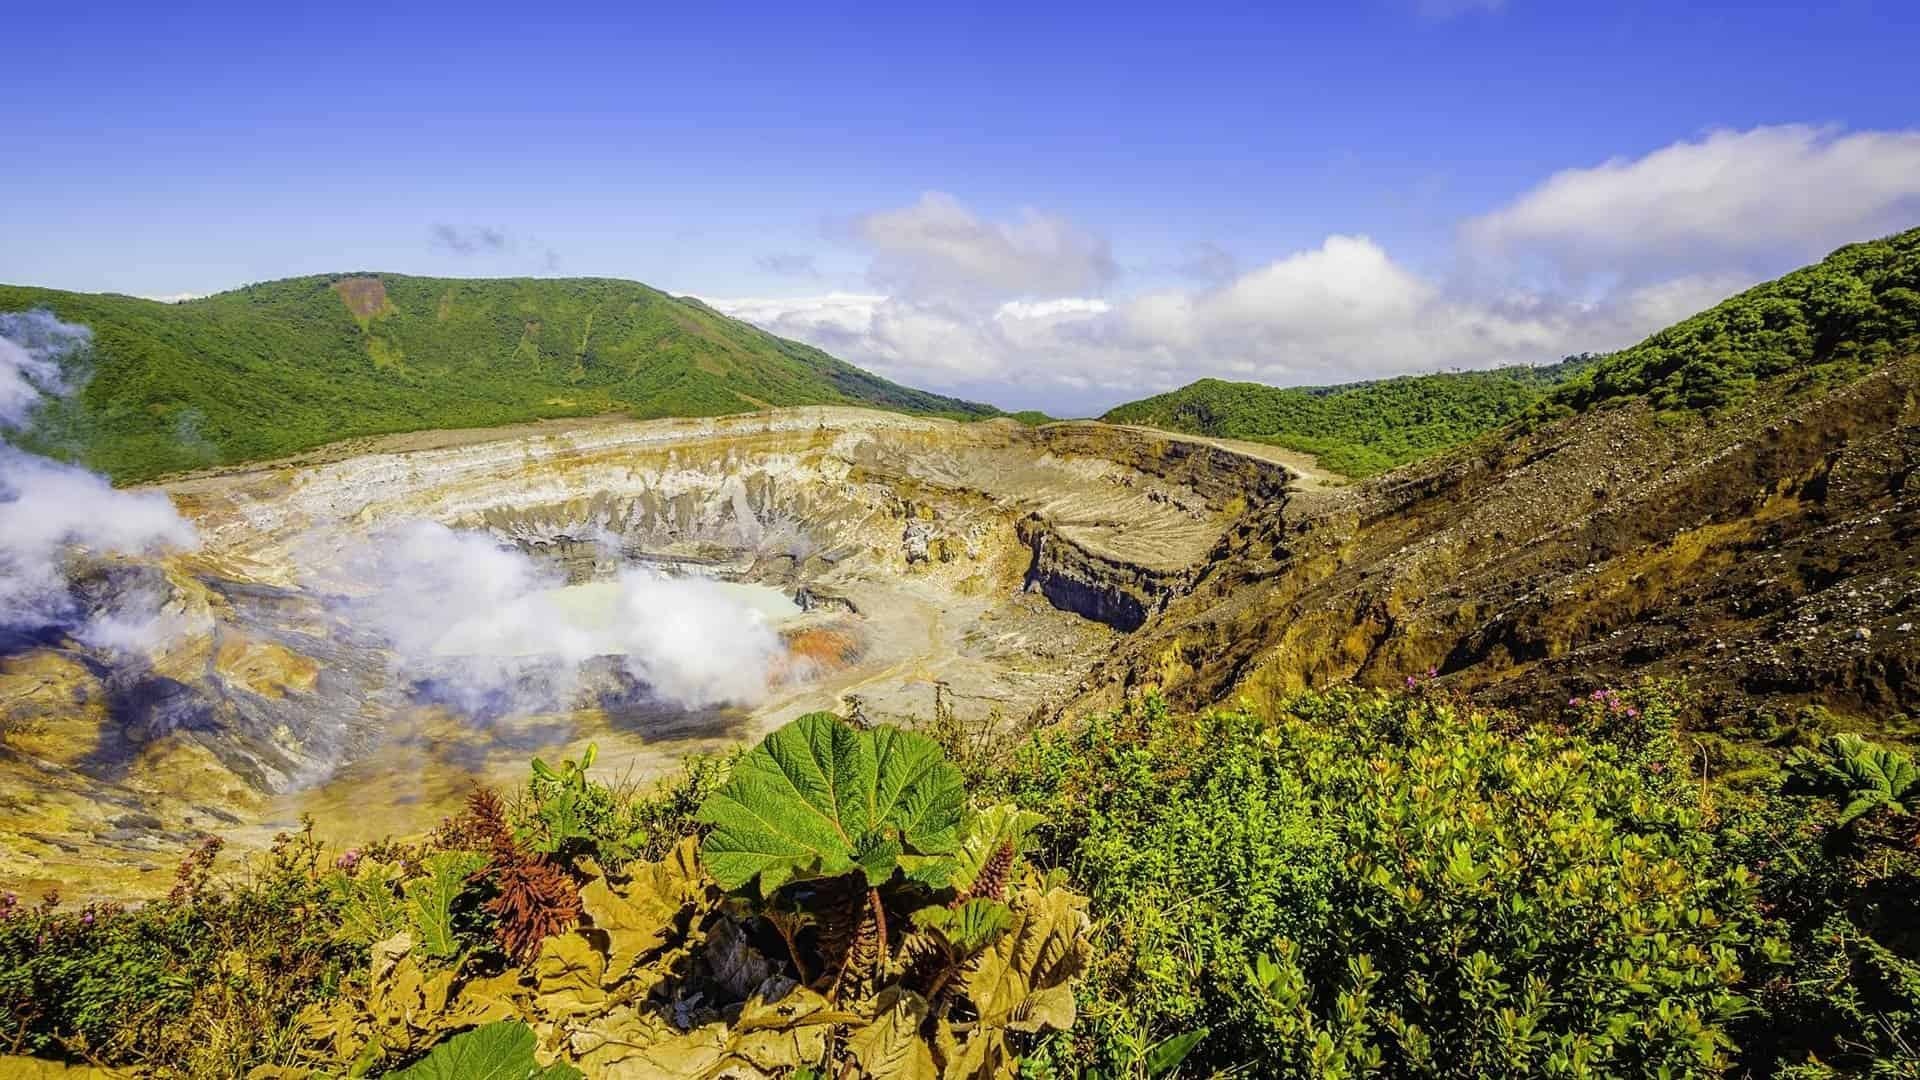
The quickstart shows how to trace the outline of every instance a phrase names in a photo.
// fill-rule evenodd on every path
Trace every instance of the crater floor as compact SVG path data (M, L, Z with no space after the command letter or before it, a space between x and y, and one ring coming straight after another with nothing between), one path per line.
M164 888L180 850L208 831L246 851L310 813L324 836L350 842L429 829L475 782L518 783L530 756L563 757L596 742L603 773L643 783L672 771L687 753L722 751L806 711L825 708L908 724L931 715L938 685L964 720L1016 723L1078 692L1087 670L1190 580L1241 514L1284 496L1293 477L1274 451L1085 422L1026 428L1008 421L962 424L853 409L803 408L714 420L582 421L365 439L268 466L203 474L161 486L201 532L201 549L160 560L104 563L75 572L91 579L132 577L164 594L167 617L184 630L147 655L107 655L58 639L0 654L0 717L7 733L0 759L0 886L116 896ZM533 711L460 708L420 691L432 681L396 662L393 644L354 618L355 601L375 586L353 574L351 555L397 522L434 522L527 554L563 573L591 621L595 584L638 567L759 587L783 650L765 693L753 706L685 710L663 704L611 665L591 666L565 704ZM471 629L452 619L437 640L452 652L537 653L541 643L507 633L486 648L472 648Z

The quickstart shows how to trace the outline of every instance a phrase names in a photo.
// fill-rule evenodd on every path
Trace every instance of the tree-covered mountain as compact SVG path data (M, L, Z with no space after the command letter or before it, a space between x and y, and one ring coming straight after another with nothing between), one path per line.
M1623 350L1600 357L1579 356L1549 366L1409 377L1331 387L1284 388L1211 379L1112 409L1104 420L1266 442L1316 454L1325 468L1361 478L1460 444L1523 416L1563 415L1642 395L1667 412L1710 412L1737 403L1764 381L1787 378L1810 390L1860 376L1875 363L1920 350L1920 228L1885 238L1842 247L1824 260L1748 290Z
M1763 381L1788 377L1810 388L1846 381L1880 362L1920 351L1920 227L1882 239L1845 246L1821 261L1752 288L1594 364L1553 392L1552 405L1575 412L1624 398L1646 396L1661 410L1708 411L1736 403Z
M609 279L454 279L363 273L282 279L179 303L0 284L0 312L42 309L92 330L92 347L71 358L81 390L44 410L24 443L76 456L122 482L193 467L275 457L343 438L421 429L494 425L542 418L624 412L643 418L718 415L786 405L847 404L962 418L1000 416L995 408L900 386L812 348L726 317L706 305L628 281Z
M1263 442L1315 454L1324 468L1353 477L1368 476L1458 444L1524 415L1563 379L1592 362L1590 357L1571 357L1559 363L1540 367L1516 366L1488 371L1410 376L1332 386L1281 388L1263 384L1203 379L1174 391L1119 406L1104 415L1103 420Z

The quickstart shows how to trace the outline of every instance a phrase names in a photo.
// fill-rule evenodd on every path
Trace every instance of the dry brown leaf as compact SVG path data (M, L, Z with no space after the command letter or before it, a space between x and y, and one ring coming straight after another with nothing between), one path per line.
M928 1012L928 1003L919 994L896 987L890 987L878 994L874 1018L847 1038L846 1049L873 1080L940 1080L931 1049L919 1032Z
M536 994L534 1004L538 1011L550 1016L563 1017L596 1011L607 1002L608 996L602 985L607 959L580 933L566 933L543 939L533 967Z
M965 977L965 989L980 1017L980 1027L1035 1031L1050 1027L1064 1029L1072 1025L1075 1011L1068 981L1086 968L1090 955L1084 898L1061 888L1043 892L1031 888L1022 890L1010 929L985 950Z
M137 1074L129 1070L111 1069L88 1065L71 1065L44 1059L24 1056L0 1055L0 1076L22 1080L129 1080Z
M704 958L712 977L724 993L724 1001L744 999L773 974L773 968L766 958L755 948L734 919L723 917L716 920L707 937Z

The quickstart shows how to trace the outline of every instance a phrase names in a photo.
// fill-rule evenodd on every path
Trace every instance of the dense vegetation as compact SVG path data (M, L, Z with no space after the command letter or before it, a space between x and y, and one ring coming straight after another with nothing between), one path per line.
M1172 392L1115 407L1102 418L1110 422L1145 425L1199 434L1263 442L1314 454L1325 469L1352 477L1369 476L1464 442L1524 415L1559 382L1591 361L1579 356L1546 367L1510 367L1490 371L1413 376L1328 387L1282 388L1206 378Z
M993 408L898 386L812 348L729 319L695 300L673 297L637 283L606 279L440 279L390 275L320 276L269 282L175 305L121 296L0 285L0 311L43 310L92 329L93 347L70 358L83 389L43 415L27 442L39 449L74 455L122 482L198 466L275 457L347 437L625 411L641 418L718 415L783 405L841 403L963 418L999 415Z
M1124 1071L1165 1034L1206 1029L1192 1063L1283 1076L1476 1076L1920 1075L1920 853L1909 814L1920 802L1906 755L1844 738L1801 752L1790 778L1743 802L1686 774L1691 751L1676 737L1671 687L1654 686L1571 701L1561 725L1538 730L1418 691L1400 697L1350 691L1295 697L1268 709L1172 715L1155 701L1036 739L1004 774L1017 801L1048 816L1035 858L1060 860L1101 918L1079 1026L1045 1050L1063 1072L1089 1067Z
M1646 396L1662 410L1711 410L1737 403L1763 381L1785 377L1810 390L1856 376L1879 362L1920 350L1920 228L1882 239L1841 248L1826 259L1749 290L1658 333L1636 346L1611 354L1552 393L1553 405L1575 411L1624 398Z
M1403 695L1343 690L1183 715L1147 695L1123 710L1006 741L937 716L932 737L806 716L734 759L692 761L685 776L648 798L590 779L586 762L536 767L527 787L508 803L483 790L431 837L326 855L310 834L287 837L238 880L213 875L211 846L189 859L171 896L134 908L0 905L0 1037L10 1049L190 1076L400 1075L409 1077L613 1075L855 1077L1268 1075L1920 1077L1920 771L1906 753L1842 734L1794 750L1768 782L1733 791L1693 775L1672 685L1649 685L1570 700L1559 723L1535 728L1416 686Z

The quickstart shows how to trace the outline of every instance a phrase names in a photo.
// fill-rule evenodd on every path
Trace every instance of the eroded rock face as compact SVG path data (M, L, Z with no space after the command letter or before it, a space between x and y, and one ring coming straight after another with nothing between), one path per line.
M1029 429L1006 421L964 425L849 409L795 409L721 420L580 422L480 433L421 433L336 449L297 463L203 475L164 486L204 539L199 552L117 570L156 576L196 626L150 656L107 658L63 641L18 649L0 669L0 701L26 680L64 673L32 698L35 716L61 715L62 735L89 748L41 767L16 754L1 763L28 819L53 823L0 845L0 880L90 876L108 893L128 868L164 869L169 848L215 824L245 848L307 811L343 840L428 828L476 780L515 783L531 754L564 755L596 740L604 769L643 776L670 771L684 753L728 747L806 710L857 706L871 721L911 721L930 712L936 683L947 687L960 714L1013 721L1072 692L1094 659L1167 603L1250 505L1283 498L1289 474L1277 463L1214 445L1088 423ZM352 615L368 584L344 569L347 553L393 525L418 519L485 536L589 583L638 565L770 586L797 602L776 684L758 708L688 711L661 707L616 662L581 667L572 703L538 716L450 707L429 671L397 668L386 643Z

